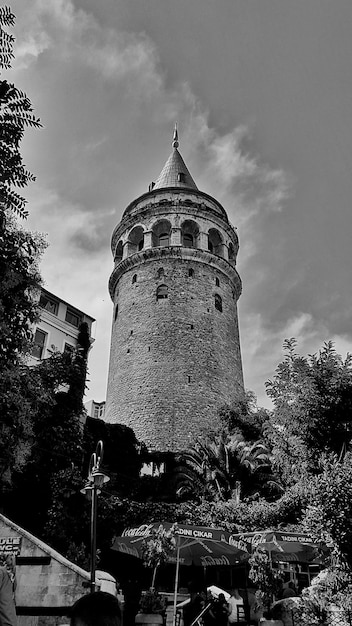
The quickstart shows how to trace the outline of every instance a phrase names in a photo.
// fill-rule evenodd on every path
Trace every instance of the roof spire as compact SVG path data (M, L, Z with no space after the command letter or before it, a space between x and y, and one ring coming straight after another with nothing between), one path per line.
M172 147L174 148L178 148L179 144L178 137L177 122L175 122L174 132L173 137Z
M163 188L176 187L198 189L178 150L179 143L178 136L177 123L175 123L172 145L173 149L170 155L156 181L152 189L154 190Z

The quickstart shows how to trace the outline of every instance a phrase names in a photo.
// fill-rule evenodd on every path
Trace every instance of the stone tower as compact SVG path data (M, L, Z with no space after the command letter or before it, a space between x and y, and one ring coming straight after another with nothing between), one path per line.
M148 192L132 202L126 209L112 236L114 267L108 284L114 307L105 421L130 425L139 440L144 441L151 450L170 451L184 450L209 428L216 428L218 409L225 404L231 405L243 390L243 380L238 326L237 301L241 292L241 282L236 269L238 238L222 206L212 197L198 189L178 150L178 136L175 128L172 152L155 183L151 184Z

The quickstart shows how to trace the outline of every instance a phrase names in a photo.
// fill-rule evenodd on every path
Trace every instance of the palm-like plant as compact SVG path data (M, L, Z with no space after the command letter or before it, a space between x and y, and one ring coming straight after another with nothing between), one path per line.
M177 494L183 496L190 494L209 499L225 500L232 498L239 501L242 492L249 496L259 489L262 477L270 475L270 458L269 453L265 445L259 441L252 443L245 442L239 434L230 436L224 431L219 435L209 437L203 441L198 440L194 446L179 456L176 474Z

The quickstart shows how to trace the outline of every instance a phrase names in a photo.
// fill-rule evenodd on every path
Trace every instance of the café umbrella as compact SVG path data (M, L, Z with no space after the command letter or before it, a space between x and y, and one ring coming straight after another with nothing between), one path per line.
M323 545L308 534L303 533L267 530L269 531L252 532L235 534L229 535L229 544L244 550L251 555L257 547L267 551L272 561L310 563L315 562Z
M175 532L176 543L174 552L167 558L167 563L175 563L176 567L174 594L174 624L176 615L177 594L180 565L189 565L202 566L203 568L235 565L249 556L244 550L228 542L229 534L222 530L207 527L181 524L177 524ZM171 523L163 523L143 524L136 528L128 528L123 531L122 536L116 537L113 542L112 549L138 558L143 558L143 541L161 526L168 530L172 527Z

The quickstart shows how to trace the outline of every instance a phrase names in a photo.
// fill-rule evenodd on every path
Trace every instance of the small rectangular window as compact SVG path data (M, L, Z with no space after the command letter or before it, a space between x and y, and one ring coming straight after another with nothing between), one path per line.
M55 299L50 297L44 293L42 291L39 302L39 306L43 309L55 315L57 315L58 311L58 305L59 303Z
M31 355L39 359L42 359L44 354L45 345L46 341L47 333L39 329L36 329L34 341L34 344L32 348Z
M74 326L78 328L78 325L79 327L81 320L81 316L80 318L79 314L74 311L67 308L65 319L65 321Z
M65 343L64 346L64 352L73 352L75 350L75 346L71 345L73 344Z

